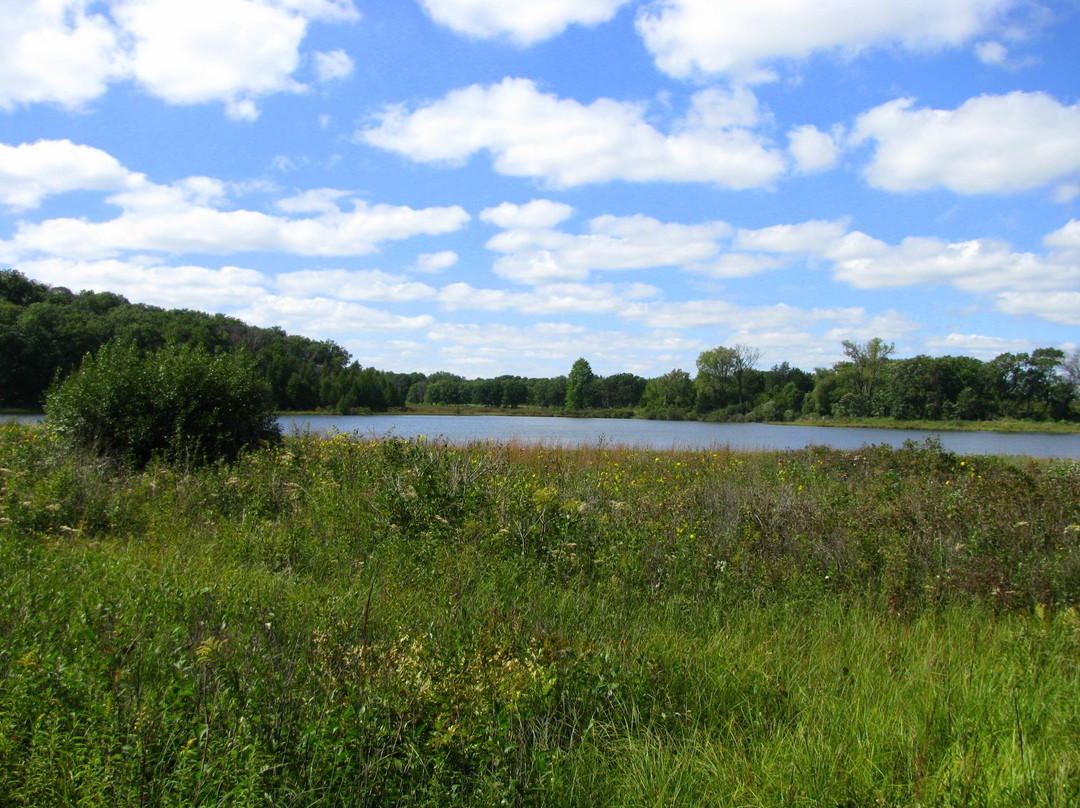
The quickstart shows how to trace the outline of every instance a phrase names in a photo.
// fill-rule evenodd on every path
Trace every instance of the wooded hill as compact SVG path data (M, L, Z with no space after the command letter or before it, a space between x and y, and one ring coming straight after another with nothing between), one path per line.
M1005 353L987 362L964 356L893 358L894 345L875 338L864 344L844 342L845 361L809 372L781 362L765 371L756 367L761 352L743 345L719 346L699 355L695 375L678 368L651 380L628 372L598 377L583 357L565 375L551 378L500 377L469 379L450 373L399 373L362 366L337 344L288 334L280 328L260 328L225 315L136 304L113 292L73 291L34 281L14 269L0 270L0 409L39 409L53 380L71 373L85 356L111 340L126 340L147 351L171 342L201 346L209 351L252 350L279 411L380 412L413 404L507 408L529 407L652 417L763 421L792 420L802 417L890 417L903 420L981 420L1005 417L1044 420L1080 420L1080 354L1049 347L1026 353Z

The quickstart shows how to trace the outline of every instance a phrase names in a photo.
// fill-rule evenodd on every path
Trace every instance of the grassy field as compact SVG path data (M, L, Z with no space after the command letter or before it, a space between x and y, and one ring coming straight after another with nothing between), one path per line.
M454 447L420 441L295 437L224 466L124 471L63 451L43 429L3 425L0 436L0 806L830 806L1075 806L1080 795L1080 464L951 456L934 444L843 453L818 447L783 453L633 451L603 444L577 450L490 444Z

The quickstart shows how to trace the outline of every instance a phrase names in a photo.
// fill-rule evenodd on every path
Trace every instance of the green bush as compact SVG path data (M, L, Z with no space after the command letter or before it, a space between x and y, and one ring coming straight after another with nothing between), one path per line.
M51 390L46 400L47 421L59 436L75 447L141 467L154 457L195 462L234 459L246 446L280 438L280 430L270 409L268 392L256 372L254 358L244 351L211 354L202 348L170 344L150 353L141 353L132 342L114 342L104 345L96 355L87 355L76 372Z

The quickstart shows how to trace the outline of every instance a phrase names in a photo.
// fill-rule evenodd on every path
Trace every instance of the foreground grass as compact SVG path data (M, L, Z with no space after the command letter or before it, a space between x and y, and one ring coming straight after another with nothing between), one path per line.
M2 426L0 444L0 805L213 806L497 805L636 806L1076 805L1080 792L1080 465L953 457L933 445L898 450L656 453L599 446L577 450L481 444L460 448L397 440L300 437L223 467L122 472L63 452L41 429Z

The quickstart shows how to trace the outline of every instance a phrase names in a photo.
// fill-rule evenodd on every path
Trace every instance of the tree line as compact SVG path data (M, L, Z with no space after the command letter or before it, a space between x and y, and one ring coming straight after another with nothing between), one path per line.
M784 362L760 369L761 350L746 345L716 346L698 355L694 374L678 368L652 379L626 372L599 377L585 358L577 359L564 377L532 378L511 375L471 379L450 373L399 373L361 366L338 344L290 334L279 328L260 328L223 315L134 304L114 292L73 291L40 283L10 269L0 271L0 408L39 409L50 386L76 369L84 357L111 342L123 342L145 352L173 344L190 345L212 354L245 349L253 354L256 371L268 389L273 406L280 411L360 412L399 409L409 404L460 407L531 408L659 418L758 421L796 420L801 417L890 417L901 420L981 420L1005 417L1041 420L1080 420L1080 354L1046 346L1027 353L1004 353L989 361L962 356L894 358L895 346L877 337L864 343L843 341L844 360L809 372Z

